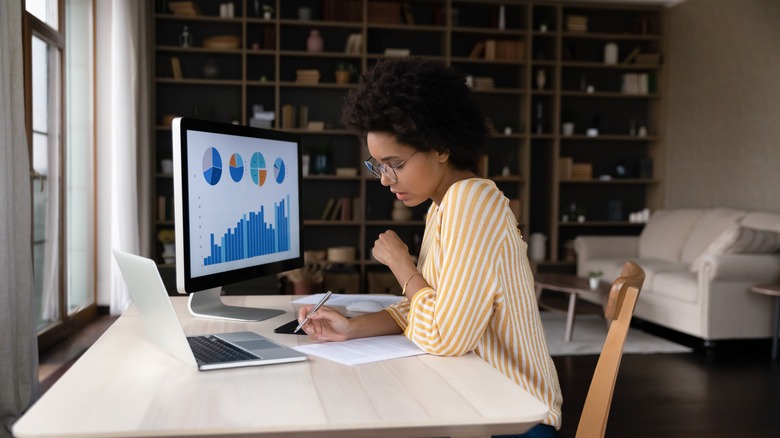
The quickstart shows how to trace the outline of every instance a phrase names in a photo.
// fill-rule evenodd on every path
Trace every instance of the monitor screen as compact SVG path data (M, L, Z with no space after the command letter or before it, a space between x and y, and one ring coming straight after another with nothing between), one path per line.
M176 264L177 289L182 293L191 293L210 291L218 297L221 286L294 269L303 266L301 198L302 187L300 138L294 134L271 130L177 117L172 124L173 136L175 227L177 253Z

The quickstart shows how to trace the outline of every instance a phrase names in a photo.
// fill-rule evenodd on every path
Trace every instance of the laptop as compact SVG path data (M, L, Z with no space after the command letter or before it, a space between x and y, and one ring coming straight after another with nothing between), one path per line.
M187 337L179 321L154 261L150 259L120 251L114 250L114 255L127 285L132 299L139 311L147 337L174 356L202 371L207 370L307 361L307 355L250 331L213 334Z

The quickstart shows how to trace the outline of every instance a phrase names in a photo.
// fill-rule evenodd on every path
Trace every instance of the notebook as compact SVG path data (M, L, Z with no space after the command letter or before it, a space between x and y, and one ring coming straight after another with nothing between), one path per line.
M140 314L147 337L174 356L201 370L208 370L304 361L308 356L291 348L274 342L269 339L249 331L224 333L187 337L179 321L156 266L154 260L115 250L114 255L127 285L132 299Z

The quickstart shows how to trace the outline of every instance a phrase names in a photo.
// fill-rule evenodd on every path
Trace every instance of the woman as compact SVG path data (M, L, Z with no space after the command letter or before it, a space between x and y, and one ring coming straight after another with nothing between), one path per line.
M397 198L411 208L431 199L418 264L414 263L407 246L392 230L380 234L372 250L374 258L389 267L402 287L405 300L381 311L348 319L326 306L310 315L310 321L302 327L311 338L323 341L338 341L361 337L403 333L428 353L447 356L462 355L472 351L550 407L550 415L523 437L554 437L560 427L562 398L556 370L547 349L534 292L532 275L526 256L527 247L517 227L517 221L505 198L492 181L478 178L474 173L488 133L485 118L460 74L440 63L416 58L379 62L361 77L358 87L347 94L342 122L365 137L371 157L365 164ZM298 317L301 322L312 308L308 306L300 308Z

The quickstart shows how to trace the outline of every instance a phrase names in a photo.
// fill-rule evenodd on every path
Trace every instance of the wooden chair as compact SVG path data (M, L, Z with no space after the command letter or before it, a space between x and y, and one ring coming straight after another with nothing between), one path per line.
M635 305L645 278L645 274L642 268L630 260L623 265L620 276L613 282L606 305L605 316L610 323L608 333L591 382L580 418L576 438L604 437L615 385L625 340L627 336Z

